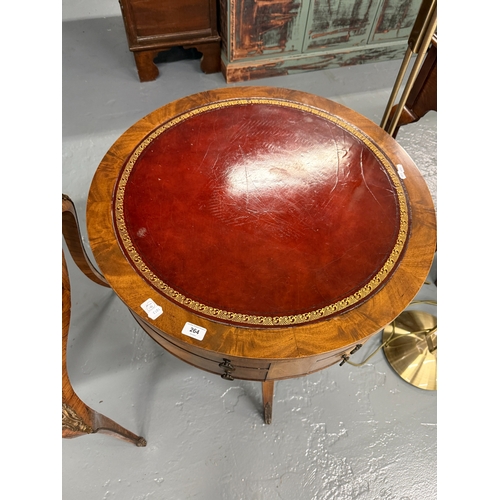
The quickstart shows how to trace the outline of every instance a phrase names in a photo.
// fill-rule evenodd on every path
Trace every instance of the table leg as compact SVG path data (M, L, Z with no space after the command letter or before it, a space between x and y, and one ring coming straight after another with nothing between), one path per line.
M271 424L272 420L272 413L274 390L274 380L269 380L271 381L266 381L262 382L262 394L264 413L264 419L266 424Z

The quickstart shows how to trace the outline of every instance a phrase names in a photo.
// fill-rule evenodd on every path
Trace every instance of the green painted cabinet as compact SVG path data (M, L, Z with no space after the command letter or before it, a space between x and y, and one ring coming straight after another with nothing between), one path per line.
M407 40L416 18L422 0L219 0L220 14L220 27L222 42L222 70L227 82L244 81L266 77L391 59L402 58L407 47Z

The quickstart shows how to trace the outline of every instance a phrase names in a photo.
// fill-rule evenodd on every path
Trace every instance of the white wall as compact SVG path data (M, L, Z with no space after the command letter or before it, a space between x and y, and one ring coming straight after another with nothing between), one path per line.
M121 16L121 12L118 0L62 0L62 21L90 18L99 18L106 17Z

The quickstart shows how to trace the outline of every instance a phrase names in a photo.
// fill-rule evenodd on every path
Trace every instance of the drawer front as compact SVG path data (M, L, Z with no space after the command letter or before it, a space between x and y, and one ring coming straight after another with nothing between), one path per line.
M211 15L210 2L213 0L170 0L167 2L160 0L121 0L125 3L128 3L130 12L137 36L142 37L171 34L175 34L203 30L211 27Z
M256 365L255 360L251 360L237 359L236 360L214 355L210 352L203 356L193 352L190 345L186 344L190 351L174 343L167 339L139 317L134 314L134 316L143 329L158 343L165 349L180 359L196 367L212 373L217 374L228 380L237 379L263 381L267 378L269 363L263 360L258 360L259 367L246 365L252 364Z
M360 350L363 344L366 340L362 342L358 342L357 344L352 344L340 350L330 353L330 355L318 358L312 367L312 371L318 371L337 363L342 363L349 359L351 355Z
M356 344L352 344L341 349L322 355L304 358L276 361L271 364L268 375L268 380L275 380L284 379L307 375L319 371L332 365L343 361L345 356L348 359L355 352L361 348L362 342Z
M212 373L219 374L228 380L239 379L259 381L284 379L302 376L321 370L337 363L342 362L360 349L366 340L321 355L283 360L247 359L239 357L225 357L221 354L203 350L188 343L181 344L179 340L158 330L131 311L132 314L143 329L157 342L168 351L180 359L196 367Z

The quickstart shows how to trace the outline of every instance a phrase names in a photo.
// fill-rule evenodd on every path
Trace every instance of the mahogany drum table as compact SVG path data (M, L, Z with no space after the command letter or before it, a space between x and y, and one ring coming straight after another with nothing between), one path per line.
M213 90L182 98L156 110L128 129L114 144L100 163L90 187L87 209L89 242L98 265L108 282L146 332L166 350L194 366L229 379L262 381L265 422L271 422L274 381L309 374L343 360L398 316L409 304L424 282L432 262L436 244L436 215L427 184L410 158L392 137L365 117L330 100L302 92L270 87L242 87Z

